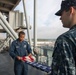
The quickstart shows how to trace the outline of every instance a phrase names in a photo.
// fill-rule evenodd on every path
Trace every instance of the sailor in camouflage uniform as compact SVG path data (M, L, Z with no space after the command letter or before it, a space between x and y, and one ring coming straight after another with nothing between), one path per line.
M52 66L51 64L52 71L51 69L51 74L48 75L76 75L76 0L65 0L63 1L62 1L61 5L61 9L54 15L61 16L60 19L62 21L63 25L63 27L69 28L69 31L68 31L64 33L58 37L55 43L53 55Z

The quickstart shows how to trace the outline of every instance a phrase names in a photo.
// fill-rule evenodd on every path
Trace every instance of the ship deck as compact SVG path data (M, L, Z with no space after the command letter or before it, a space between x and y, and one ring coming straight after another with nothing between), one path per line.
M13 61L9 55L9 53L7 52L3 53L0 53L0 75L14 75L13 68Z
M14 75L14 68L13 67L14 67L14 63L11 57L10 57L8 52L3 52L3 53L0 53L0 75ZM42 67L42 65L40 64L36 66L35 65L38 64L38 63L31 64L32 63L28 64L28 75L47 75L47 72L44 71L45 67L47 68L47 66L43 66L43 68L42 69L40 69L40 65ZM48 67L49 71L48 72L51 70ZM31 64L31 65L30 64ZM32 65L33 65L33 66ZM47 69L46 69L47 70ZM32 71L32 72L31 72Z

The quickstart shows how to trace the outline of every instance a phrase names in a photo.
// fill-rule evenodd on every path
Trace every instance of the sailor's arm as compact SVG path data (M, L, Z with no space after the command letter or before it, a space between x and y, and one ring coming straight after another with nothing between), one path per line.
M27 48L28 56L31 56L32 55L32 51L31 47L27 42Z
M15 46L13 41L11 45L10 44L9 52L10 56L14 59L18 57L17 56L15 53Z
M68 41L69 40L64 37L59 37L56 42L55 45L54 49L53 58L52 65L51 66L52 70L50 75L54 75L67 74L68 72L68 75L75 75L75 66L73 56L71 50L71 46Z

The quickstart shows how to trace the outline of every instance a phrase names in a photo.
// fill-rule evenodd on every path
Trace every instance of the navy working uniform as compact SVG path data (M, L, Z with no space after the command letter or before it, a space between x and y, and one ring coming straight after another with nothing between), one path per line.
M70 30L59 36L56 41L53 54L53 58L52 65L51 66L52 70L50 75L76 75L76 25L75 25L71 28L70 29Z
M18 38L17 40L13 41L10 47L10 52L9 50L10 55L14 60L14 69L15 75L27 75L28 71L28 67L27 64L17 59L17 56L24 57L22 56L26 56L26 55L31 53L31 49L29 44L25 41L20 42Z

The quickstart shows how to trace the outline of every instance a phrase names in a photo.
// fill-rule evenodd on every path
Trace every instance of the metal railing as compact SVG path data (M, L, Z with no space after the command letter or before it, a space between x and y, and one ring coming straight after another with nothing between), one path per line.
M36 50L37 54L36 55L37 60L36 61L42 64L44 64L50 66L52 61L52 59L53 47L51 46L52 47L42 46L44 47L40 46L42 47L37 47Z
M7 49L8 46L9 48L9 42L11 39L11 37L9 35L4 41L0 43L0 52L5 51L3 50Z

